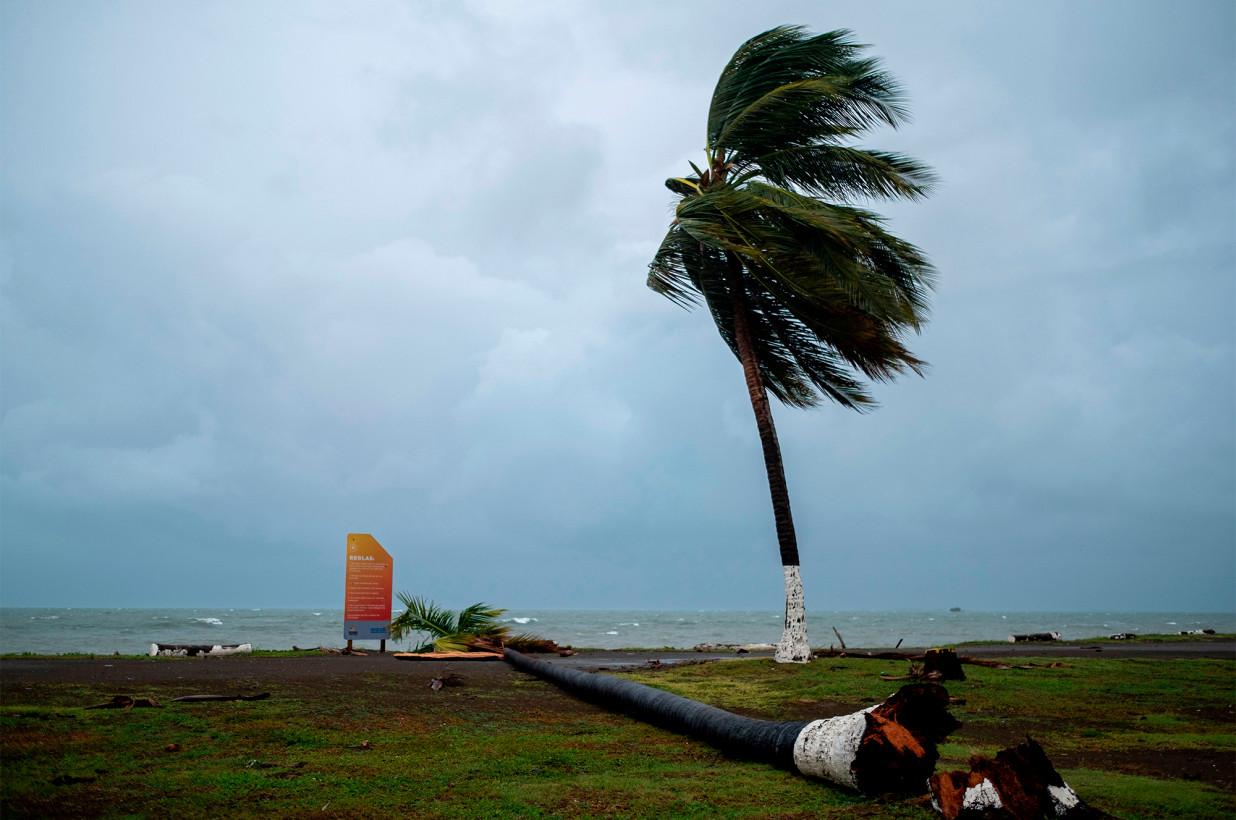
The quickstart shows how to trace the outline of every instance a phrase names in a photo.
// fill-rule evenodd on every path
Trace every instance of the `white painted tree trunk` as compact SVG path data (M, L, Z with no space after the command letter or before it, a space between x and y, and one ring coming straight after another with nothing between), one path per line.
M773 658L778 663L807 663L810 659L811 653L807 637L804 596L799 565L785 565L783 568L786 606L783 635Z

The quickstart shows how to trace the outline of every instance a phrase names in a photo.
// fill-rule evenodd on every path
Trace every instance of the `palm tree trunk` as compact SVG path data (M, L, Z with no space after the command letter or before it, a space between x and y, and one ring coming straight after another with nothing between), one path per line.
M766 392L755 356L750 325L749 309L742 281L742 263L733 255L727 253L728 285L734 312L735 337L761 441L773 508L778 542L783 568L786 606L783 634L774 657L778 663L806 663L810 658L805 619L805 608L796 538L781 453Z

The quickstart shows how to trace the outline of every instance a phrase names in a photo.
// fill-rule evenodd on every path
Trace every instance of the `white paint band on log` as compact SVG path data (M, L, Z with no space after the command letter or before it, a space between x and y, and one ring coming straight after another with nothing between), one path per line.
M867 730L867 713L877 707L873 706L868 709L847 715L813 721L801 730L794 744L793 757L795 766L802 774L825 779L850 788L859 788L853 766L860 744Z

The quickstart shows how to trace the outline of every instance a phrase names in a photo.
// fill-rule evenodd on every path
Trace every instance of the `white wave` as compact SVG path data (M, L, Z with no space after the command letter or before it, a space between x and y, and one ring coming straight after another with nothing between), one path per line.
M316 616L321 616L322 614L322 612L313 612L312 614Z
M641 625L637 622L634 622L630 623L621 623L618 625L623 626L633 626L637 627Z
M512 622L523 625L527 624L530 622L539 620L537 618L529 617L511 617L513 618L504 619L504 622Z
M604 634L611 635L617 635L620 634L616 631L608 631Z
M222 621L217 618L209 617L207 618L196 618L193 620L200 622L206 623L212 625L222 625Z

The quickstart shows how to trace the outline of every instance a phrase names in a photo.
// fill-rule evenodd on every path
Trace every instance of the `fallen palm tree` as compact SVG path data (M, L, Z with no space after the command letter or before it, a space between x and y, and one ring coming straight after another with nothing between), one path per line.
M936 684L908 684L881 704L848 715L812 721L770 721L740 716L712 706L614 676L584 672L530 658L508 647L503 657L516 668L553 683L575 695L607 707L618 709L672 730L703 740L733 756L766 762L867 793L923 794L938 757L936 745L960 725L947 711L948 693Z

